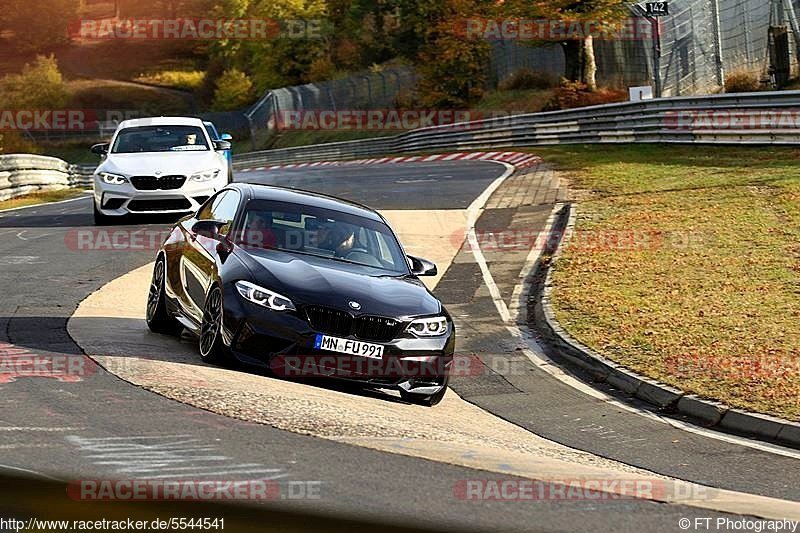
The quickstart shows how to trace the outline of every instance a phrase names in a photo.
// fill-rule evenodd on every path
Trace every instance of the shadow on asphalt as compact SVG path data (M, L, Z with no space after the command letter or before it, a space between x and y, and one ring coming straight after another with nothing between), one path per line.
M95 226L90 205L85 213L72 213L25 214L24 209L17 214L12 212L0 217L0 228L51 228L94 227L112 229L134 226L138 229L142 227L155 226L166 224L173 224L184 215L158 215L146 216L142 215L122 217L118 224Z
M75 377L89 378L100 369L92 360L87 369L84 352L67 333L67 320L77 329L117 331L122 330L141 332L136 344L145 347L143 353L131 353L130 357L142 359L207 367L215 367L200 360L196 337L185 329L179 337L149 332L144 319L95 317L37 316L0 317L0 325L6 332L6 340L0 341L0 383L31 377L52 377L58 380L70 381L70 368L87 374ZM408 404L395 393L366 387L358 383L326 377L290 378L276 375L267 368L234 361L220 368L273 379L303 384L334 391L382 400L391 403ZM115 357L126 357L117 354L118 347L112 351ZM76 361L71 368L69 362L73 357Z

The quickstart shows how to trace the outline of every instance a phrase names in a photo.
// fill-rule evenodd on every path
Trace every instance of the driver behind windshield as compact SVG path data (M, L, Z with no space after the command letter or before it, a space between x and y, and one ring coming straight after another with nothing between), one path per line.
M336 257L344 257L353 249L355 242L355 234L353 229L349 224L341 223L336 223L329 226L320 228L322 234L319 239L320 247L333 252Z

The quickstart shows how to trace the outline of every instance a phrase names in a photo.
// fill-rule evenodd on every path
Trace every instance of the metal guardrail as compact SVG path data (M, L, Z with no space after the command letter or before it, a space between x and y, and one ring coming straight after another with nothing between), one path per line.
M80 186L88 186L91 182L92 169L72 165L58 158L26 154L14 154L10 155L0 155L0 200L3 200L30 193Z
M237 155L234 159L235 168L245 168L257 165L321 161L333 159L353 159L383 155L442 150L487 150L569 143L683 143L800 145L800 91L785 91L678 97L602 105L568 110L507 116L498 118L416 129L395 136L268 150Z

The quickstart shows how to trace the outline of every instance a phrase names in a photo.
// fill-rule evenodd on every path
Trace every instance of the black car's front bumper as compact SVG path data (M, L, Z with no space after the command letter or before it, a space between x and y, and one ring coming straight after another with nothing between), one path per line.
M233 355L242 363L268 368L276 374L291 378L308 377L324 377L358 381L364 385L401 390L418 394L433 394L447 382L453 363L455 332L451 322L447 334L439 337L419 338L405 332L390 341L379 341L346 336L342 337L384 346L382 358L375 359L321 350L315 347L317 336L326 332L314 330L302 312L276 312L244 300L230 287L224 294L224 321L223 336Z

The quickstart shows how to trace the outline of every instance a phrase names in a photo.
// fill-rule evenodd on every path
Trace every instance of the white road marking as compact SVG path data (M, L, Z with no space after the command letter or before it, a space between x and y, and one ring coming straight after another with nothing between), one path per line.
M22 236L30 230L23 230L17 233L17 238L18 238L24 241L34 240L47 236L54 234L52 233L46 233L29 237Z
M7 256L3 257L0 257L0 265L20 265L41 264L45 264L47 261L39 261L40 257L38 256Z
M511 319L508 309L492 276L485 258L479 246L475 229L475 225L484 207L491 195L516 170L514 166L504 162L492 161L504 166L507 170L493 182L469 205L467 212L467 237L472 254L482 273L484 281L503 322L507 322Z
M235 476L256 474L274 479L288 476L283 469L273 468L257 463L234 463L227 455L214 453L218 448L190 435L127 437L86 438L75 435L69 435L67 441L78 447L80 454L97 466L110 467L119 474L136 475L146 479L156 479L179 478L190 476Z
M0 469L3 469L15 471L33 475L39 477L41 477L53 481L63 481L59 479L40 472L20 467L12 466L10 465L0 464Z
M37 427L15 426L3 426L5 427L0 427L0 431L16 432L19 431L32 431L49 432L72 431L82 430L84 428L74 427Z

